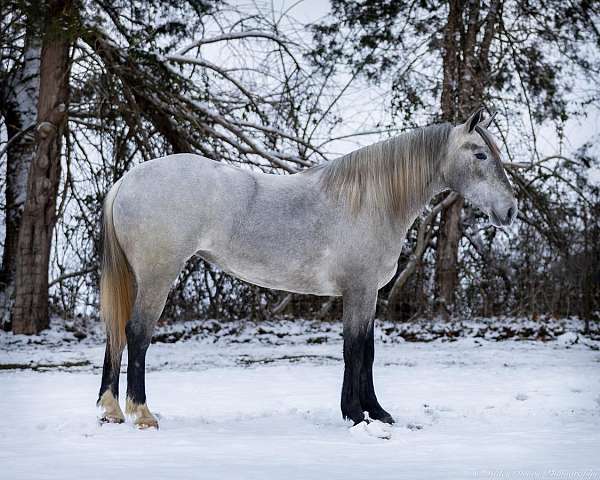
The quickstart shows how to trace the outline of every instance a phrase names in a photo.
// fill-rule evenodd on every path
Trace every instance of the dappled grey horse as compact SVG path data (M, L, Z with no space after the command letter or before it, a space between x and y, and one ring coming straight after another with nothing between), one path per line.
M479 110L460 126L445 124L422 128L361 149L331 162L291 175L271 175L233 167L191 154L172 155L136 166L114 185L106 197L104 215L104 259L101 284L101 305L108 336L99 400L103 422L121 422L125 419L117 401L121 355L127 343L128 355L126 411L138 427L159 427L156 419L146 406L145 381L145 355L171 287L187 260L195 254L241 279L259 286L306 294L343 297L344 376L341 403L342 415L356 423L371 419L393 424L393 417L380 406L375 393L372 374L374 354L373 324L378 290L393 278L406 232L434 195L445 190L457 191L488 214L493 225L510 225L517 212L513 192L502 165L499 150L487 129L490 123Z

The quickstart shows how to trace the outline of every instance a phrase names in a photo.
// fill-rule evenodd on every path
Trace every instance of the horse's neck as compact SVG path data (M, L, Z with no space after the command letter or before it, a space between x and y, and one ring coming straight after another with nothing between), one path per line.
M360 214L373 217L375 221L381 223L380 218L384 218L383 223L399 225L401 230L410 225L435 195L443 190L441 169L451 127L447 125L439 125L411 132L361 149L335 160L316 171L321 185L330 196L334 200L352 216Z
M395 229L405 234L407 230L411 227L414 222L425 210L435 196L446 190L447 190L443 183L441 172L434 171L430 182L418 200L413 204L409 210L398 216L392 216L391 223Z

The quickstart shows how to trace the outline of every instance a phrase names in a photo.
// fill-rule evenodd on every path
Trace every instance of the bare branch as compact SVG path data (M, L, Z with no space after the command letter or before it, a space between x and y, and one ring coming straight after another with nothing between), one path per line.
M191 50L202 45L219 42L233 40L248 38L262 38L270 40L276 43L282 47L294 62L300 71L301 67L289 49L288 45L298 45L293 42L269 33L260 31L248 31L246 32L236 32L228 33L209 38L201 39L191 43L176 52L176 56L182 56Z
M35 127L35 123L33 123L18 132L9 140L8 141L0 151L0 159L5 154L12 144L22 136L29 132L30 131Z
M55 279L49 282L48 286L49 288L67 279L82 276L96 271L98 269L95 267L90 267L85 269L78 271L65 274L61 275Z

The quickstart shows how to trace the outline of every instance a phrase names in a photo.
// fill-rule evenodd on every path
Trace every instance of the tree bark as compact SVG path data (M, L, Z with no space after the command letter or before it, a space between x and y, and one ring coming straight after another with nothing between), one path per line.
M464 203L464 199L461 195L455 202L443 211L441 219L440 228L438 233L436 267L436 309L438 314L446 318L452 315L454 311L454 306L455 292L458 282L459 273L458 268L458 248L462 234L461 214Z
M461 0L450 0L448 16L444 34L443 59L443 78L441 98L441 102L442 120L448 122L454 122L457 116L458 90L459 75L458 74L458 65L460 61L459 43L460 39L460 29L462 4Z
M36 120L39 91L39 73L41 46L41 34L34 24L26 33L22 64L8 79L2 97L2 114L6 122L8 146L6 150L7 167L5 190L5 230L4 247L0 272L0 327L6 330L10 329L10 315L14 301L17 252L18 240L23 210L27 192L27 181L29 169L35 148L34 124Z
M29 171L27 193L18 241L16 272L16 293L12 319L13 333L35 334L49 325L48 304L48 272L52 235L56 219L56 200L60 176L60 158L63 135L67 120L67 109L69 98L69 85L70 63L69 52L72 40L74 10L72 0L54 0L47 3L47 14L42 44L40 68L40 82L36 134L36 148Z

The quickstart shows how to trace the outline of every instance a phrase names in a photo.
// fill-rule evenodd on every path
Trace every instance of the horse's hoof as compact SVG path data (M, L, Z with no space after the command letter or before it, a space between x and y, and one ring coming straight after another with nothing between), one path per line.
M385 410L381 409L381 410L369 412L369 418L373 420L378 420L382 422L387 424L392 425L396 422L395 421L391 415L387 412Z
M392 436L392 428L390 424L382 422L378 420L372 420L366 427L367 432L372 436L377 438L386 439L390 439Z
M391 415L387 413L385 413L385 414L379 417L371 417L373 418L387 424L392 425L396 422L395 421Z
M132 419L135 426L140 429L159 428L157 419L150 411L146 404L136 404L128 398L126 402L126 414Z
M152 428L159 429L159 425L157 420L155 418L151 417L145 417L143 418L137 419L134 423L137 428L141 430L143 429L147 429Z
M125 418L117 400L113 395L111 391L107 389L97 402L97 406L100 410L99 424L112 423L120 424L124 422Z
M124 423L125 419L121 417L115 416L110 416L106 415L99 418L99 422L101 425L104 424L111 424L109 423L115 424L119 424Z

